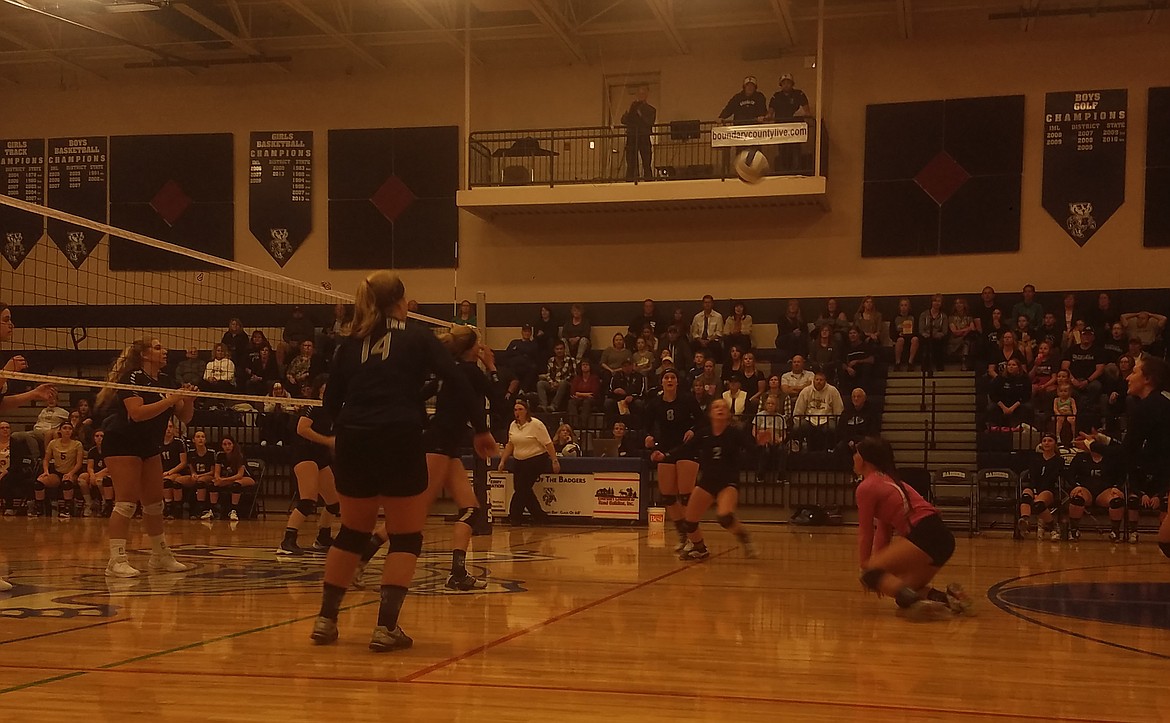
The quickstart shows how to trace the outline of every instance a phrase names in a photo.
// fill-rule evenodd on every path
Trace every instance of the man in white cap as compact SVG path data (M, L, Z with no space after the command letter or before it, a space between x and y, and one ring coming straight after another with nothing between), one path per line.
M773 95L768 104L768 122L792 122L810 115L808 98L804 92L795 88L793 76L786 72L779 79L780 89ZM791 173L800 170L801 152L802 144L779 144L776 162L776 169L782 173Z
M726 120L730 118L735 125L759 123L766 119L767 113L766 98L758 89L756 78L750 75L745 78L740 92L731 97L719 115L720 120Z

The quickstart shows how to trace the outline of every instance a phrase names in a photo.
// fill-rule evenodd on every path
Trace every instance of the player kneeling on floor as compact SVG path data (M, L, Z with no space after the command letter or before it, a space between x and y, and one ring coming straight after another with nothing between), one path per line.
M892 447L883 439L868 437L854 445L853 470L862 480L857 488L859 556L862 586L867 590L893 597L898 607L914 615L929 615L932 611L949 609L956 614L970 614L972 601L959 584L952 583L942 592L932 587L931 582L955 551L955 539L933 506L922 498L916 490L903 484L894 465ZM900 537L892 537L896 530Z

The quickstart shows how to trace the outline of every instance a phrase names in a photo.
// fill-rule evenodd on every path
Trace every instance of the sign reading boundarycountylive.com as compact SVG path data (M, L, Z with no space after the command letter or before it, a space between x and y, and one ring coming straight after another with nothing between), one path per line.
M1042 204L1050 215L1078 245L1083 246L1125 202L1125 164L1127 129L1127 91L1123 89L1047 93L1046 97Z
M809 139L809 125L804 122L791 122L785 123L713 127L711 131L711 147L729 147L803 143Z

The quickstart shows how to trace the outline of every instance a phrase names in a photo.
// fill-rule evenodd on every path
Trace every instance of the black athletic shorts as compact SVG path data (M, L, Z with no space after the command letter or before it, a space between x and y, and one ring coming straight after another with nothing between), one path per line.
M153 443L131 435L116 434L108 431L103 439L102 452L106 458L122 456L136 457L144 460L159 455L161 451L161 444Z
M951 558L955 548L955 538L937 513L918 521L911 529L906 539L927 554L931 558L932 566L941 567Z
M1116 487L1120 492L1120 488L1115 485L1107 485L1101 486L1084 486L1090 492L1091 498L1086 502L1090 505L1095 505L1095 502L1098 497L1105 492Z
M672 462L666 462L666 464L672 464L681 461L697 461L697 456L694 450L684 448L673 456ZM667 451L673 450L680 447L684 444L681 438L676 440L671 440L664 442L656 439L656 445L659 449Z
M738 479L724 479L717 477L708 476L701 473L696 486L706 491L714 497L727 488L738 488Z
M398 424L381 427L369 428L340 427L336 429L335 453L333 465L337 489L340 494L353 498L390 497L410 497L426 492L428 485L428 474L421 428L410 424Z
M470 429L459 430L432 424L423 434L423 442L426 453L437 454L456 459L461 458L463 451L472 445Z
M306 462L314 462L318 470L322 470L333 464L332 456L328 448L321 445L311 444L298 445L295 452L295 457L294 466Z

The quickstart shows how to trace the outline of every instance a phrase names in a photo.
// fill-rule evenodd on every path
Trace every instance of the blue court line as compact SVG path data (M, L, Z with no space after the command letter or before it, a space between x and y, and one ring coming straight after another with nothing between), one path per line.
M46 632L15 638L0 641L0 645L3 645L47 637L79 631L121 622L130 621L130 617L119 618L119 619L103 621L50 632Z
M1137 653L1165 660L1170 660L1170 655L1149 651L1102 639L1066 629L1035 619L1016 610L1014 605L1000 599L999 594L1001 590L1018 581L1065 572L1107 569L1115 569L1119 567L1134 567L1163 565L1162 561L1161 562L1135 563L1123 565L1101 565L1039 572L1004 580L988 589L987 596L990 602L1002 611L1017 618L1050 630L1084 640L1098 643L1114 648Z

